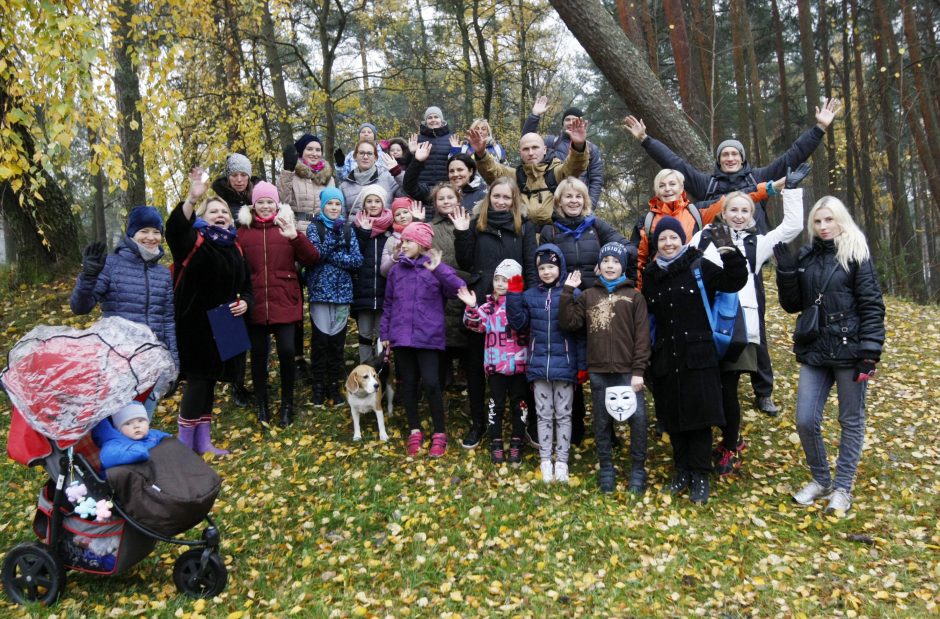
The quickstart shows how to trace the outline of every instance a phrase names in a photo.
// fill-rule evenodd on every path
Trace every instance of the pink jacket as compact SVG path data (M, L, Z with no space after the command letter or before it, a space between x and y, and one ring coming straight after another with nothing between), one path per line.
M487 300L482 306L465 308L463 321L466 327L472 331L485 334L484 361L484 370L487 375L496 374L506 375L525 374L527 367L527 357L528 341L527 334L514 331L509 325L506 310L506 297L495 300L492 295L487 295Z

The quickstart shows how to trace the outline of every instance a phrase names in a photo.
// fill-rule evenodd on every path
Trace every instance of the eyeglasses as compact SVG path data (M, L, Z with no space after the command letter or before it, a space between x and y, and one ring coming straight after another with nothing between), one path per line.
M375 153L371 152L363 151L359 151L355 154L358 156L375 157Z

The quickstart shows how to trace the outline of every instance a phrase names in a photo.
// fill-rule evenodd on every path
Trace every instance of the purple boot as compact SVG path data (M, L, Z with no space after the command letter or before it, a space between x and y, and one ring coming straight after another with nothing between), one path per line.
M194 451L198 454L210 453L216 456L228 455L230 453L228 450L217 448L211 443L211 416L205 416L200 419L195 427L195 431L193 445Z
M178 440L191 449L194 449L194 437L196 426L199 420L188 420L178 417Z

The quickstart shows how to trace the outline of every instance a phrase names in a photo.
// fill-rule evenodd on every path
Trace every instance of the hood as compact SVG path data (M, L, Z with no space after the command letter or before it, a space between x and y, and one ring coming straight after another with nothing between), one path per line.
M727 173L721 170L720 164L716 163L712 175L715 179L720 181L723 180L733 186L738 186L740 178L749 176L752 172L751 164L745 159L742 164L742 168L734 173Z
M558 246L552 243L545 243L538 246L535 253L537 255L543 252L548 251L556 254L559 258L560 269L559 278L554 287L559 287L563 285L568 273L564 254ZM539 287L544 289L546 285L539 280ZM536 273L538 267L536 265Z
M263 224L255 221L251 207L248 205L243 205L239 210L237 218L237 223L242 226L248 226L263 227L276 225L272 221ZM291 223L295 223L295 218L294 213L290 205L286 203L279 203L278 214Z

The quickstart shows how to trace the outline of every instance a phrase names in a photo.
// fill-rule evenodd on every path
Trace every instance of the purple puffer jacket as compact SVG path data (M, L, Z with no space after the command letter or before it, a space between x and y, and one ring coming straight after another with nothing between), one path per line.
M380 325L380 339L389 342L392 348L403 347L438 350L445 350L445 323L444 310L445 298L456 298L458 289L466 284L449 265L442 263L432 272L423 266L430 260L426 255L413 260L402 256L389 272L386 284L383 314Z

